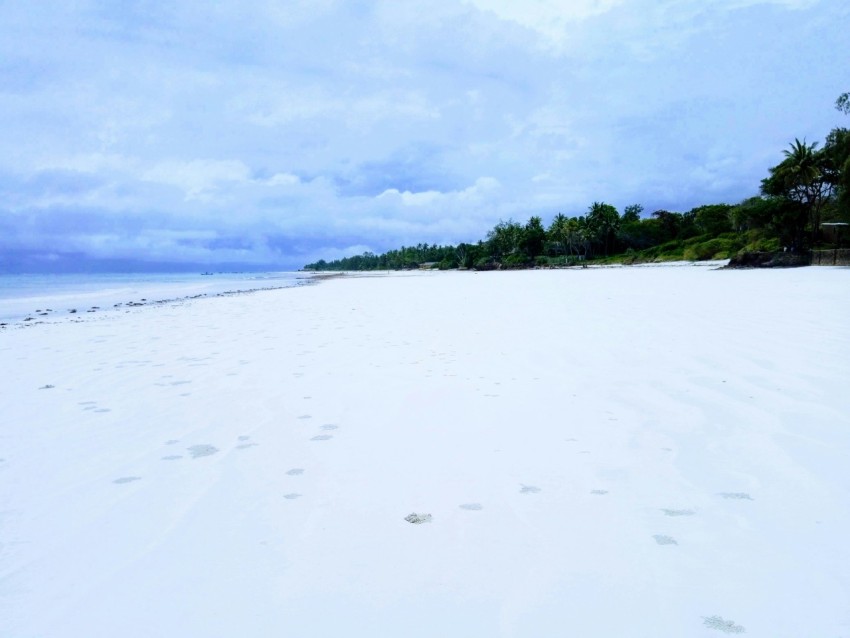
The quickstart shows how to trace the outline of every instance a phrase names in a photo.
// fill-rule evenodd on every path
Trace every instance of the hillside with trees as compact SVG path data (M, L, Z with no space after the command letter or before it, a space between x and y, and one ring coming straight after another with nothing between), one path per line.
M657 210L647 215L640 204L626 206L622 213L606 202L593 202L582 215L567 216L559 212L547 227L540 216L532 216L524 224L513 220L500 221L478 242L444 246L423 244L392 250L380 255L370 253L329 261L322 260L305 266L304 270L394 270L430 267L444 269L463 268L480 270L567 266L585 263L632 263L657 261L727 259L743 253L787 251L800 254L817 247L830 247L837 237L822 234L822 222L850 222L850 129L834 128L823 143L795 139L783 153L782 158L761 182L759 195L735 204L722 203L703 205L685 212ZM850 116L850 93L843 93L835 102L836 109Z

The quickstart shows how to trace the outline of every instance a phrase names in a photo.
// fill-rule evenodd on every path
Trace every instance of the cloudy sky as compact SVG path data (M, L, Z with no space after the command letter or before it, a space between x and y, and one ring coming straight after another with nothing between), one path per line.
M0 0L0 270L238 265L295 269L308 261L422 242L477 241L500 219L582 214L593 201L682 211L704 203L735 202L757 193L759 181L795 137L821 141L830 128L850 122L832 107L837 95L850 89L850 5L844 0L453 0L430 2L314 0L122 1L43 2Z

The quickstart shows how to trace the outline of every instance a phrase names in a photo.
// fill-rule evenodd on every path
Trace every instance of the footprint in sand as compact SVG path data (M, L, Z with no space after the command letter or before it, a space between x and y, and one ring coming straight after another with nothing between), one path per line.
M539 493L541 490L539 487L521 484L520 493L525 494Z
M695 513L695 511L687 509L670 509L662 508L661 511L667 516L675 517L684 516L693 516Z
M254 442L250 442L250 436L246 435L242 435L237 437L238 441L243 442L235 447L238 449L246 449L257 446L260 444Z
M459 505L459 508L464 510L471 511L481 511L483 508L481 504L477 503L470 503L464 504Z
M141 477L135 476L129 476L125 477L122 477L114 480L113 483L118 484L124 484L133 482L141 479Z
M753 500L749 494L741 492L725 492L717 494L725 499L738 500Z
M298 498L302 495L298 493L290 493L288 494L283 495L283 499L284 498L288 500L293 500Z
M187 448L191 455L193 459L199 458L212 455L218 452L218 448L208 444L201 444L197 445L194 445Z
M419 514L414 512L405 517L406 521L412 524L417 524L430 523L432 520L432 514Z
M745 627L735 624L734 622L715 615L710 617L703 617L705 627L718 630L727 633L745 633Z
M678 545L677 541L673 538L669 536L665 535L652 535L658 545Z

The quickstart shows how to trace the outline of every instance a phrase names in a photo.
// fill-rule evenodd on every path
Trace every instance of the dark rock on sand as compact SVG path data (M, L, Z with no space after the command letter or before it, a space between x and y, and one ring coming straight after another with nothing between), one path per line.
M808 251L802 252L794 252L779 251L775 252L744 252L733 257L725 268L735 269L748 268L759 268L792 267L806 266L811 264L811 255Z

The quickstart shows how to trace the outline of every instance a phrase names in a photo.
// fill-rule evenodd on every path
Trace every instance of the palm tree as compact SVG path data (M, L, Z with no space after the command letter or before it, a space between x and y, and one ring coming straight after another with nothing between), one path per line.
M568 219L566 216L559 212L554 218L547 232L550 241L560 246L560 252L566 254L567 250L567 227Z
M575 249L575 254L586 258L589 246L589 234L586 219L582 216L578 218L570 218L567 223L566 235L570 253L571 257Z
M605 255L608 256L609 244L613 249L613 241L620 224L620 216L616 209L611 205L600 202L594 202L590 207L588 212L587 219L593 234L596 238L602 244Z
M817 142L809 144L796 138L789 148L783 151L785 158L781 163L770 169L770 176L762 181L762 192L765 194L785 197L802 205L808 213L808 219L811 226L812 242L814 244L820 224L821 209L832 193L833 186L828 178L825 168L825 157L823 152L817 150Z
M836 99L835 106L836 109L845 114L850 115L850 92L845 92Z

